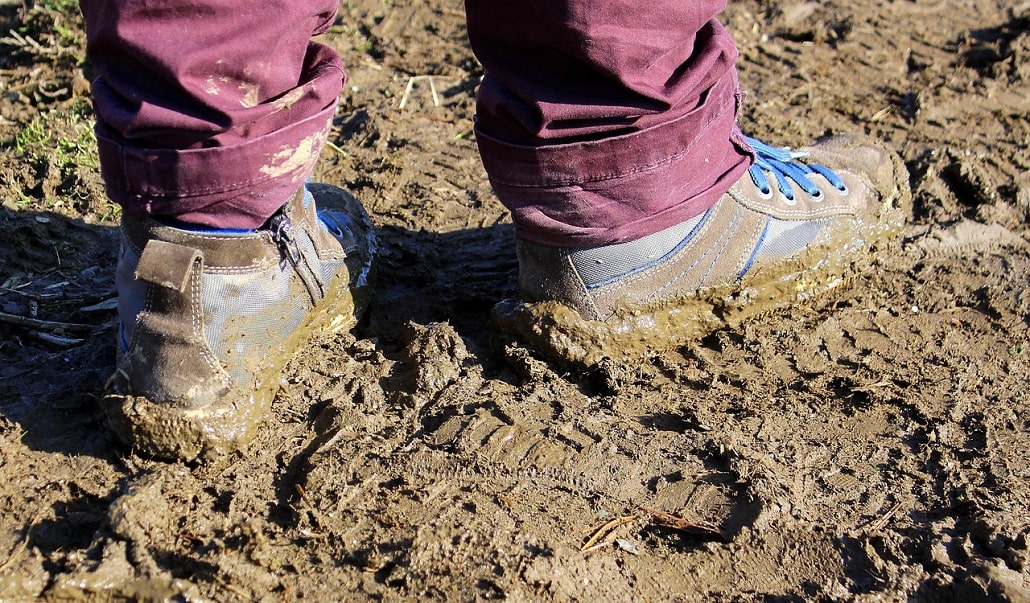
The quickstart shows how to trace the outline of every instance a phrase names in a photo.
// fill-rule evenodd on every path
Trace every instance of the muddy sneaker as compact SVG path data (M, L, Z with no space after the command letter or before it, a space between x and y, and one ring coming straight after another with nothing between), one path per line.
M116 274L120 321L117 367L102 402L114 431L137 451L157 457L187 460L230 451L250 439L267 413L280 382L280 370L315 331L348 329L354 326L369 297L375 239L371 220L355 197L326 185L308 185L261 229L247 233L190 231L165 225L148 218L123 217L121 254Z
M635 241L594 248L566 249L519 243L520 289L527 301L505 299L494 308L494 320L501 329L515 335L550 357L582 366L591 366L606 358L629 363L685 343L755 315L806 300L835 287L877 261L901 232L910 197L907 172L896 154L859 138L836 137L794 153L749 139L757 154L757 163L706 213L673 227Z

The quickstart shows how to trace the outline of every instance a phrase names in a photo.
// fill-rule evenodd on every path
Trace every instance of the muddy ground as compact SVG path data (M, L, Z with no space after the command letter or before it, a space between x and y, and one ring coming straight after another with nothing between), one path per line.
M519 343L496 334L489 317L492 304L516 293L510 221L489 190L472 135L474 91L483 72L469 51L458 0L349 0L325 40L343 53L351 74L317 177L348 188L366 203L382 232L381 282L369 316L351 335L315 341L289 366L269 424L245 451L211 464L175 465L138 457L108 436L95 400L114 363L113 289L117 212L104 198L96 170L80 20L72 0L0 0L0 306L0 600L535 600L548 601L695 600L1030 601L1030 261L1027 220L1030 215L1030 3L1018 0L748 0L731 3L724 19L740 43L745 131L779 144L799 145L826 133L860 131L882 138L900 153L910 170L915 203L903 242L884 264L826 299L706 337L636 367L611 366L585 373L550 364Z

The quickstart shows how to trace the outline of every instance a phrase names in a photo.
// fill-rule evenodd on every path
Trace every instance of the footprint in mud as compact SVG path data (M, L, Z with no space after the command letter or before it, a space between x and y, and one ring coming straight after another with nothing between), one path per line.
M1006 247L1024 247L1028 244L1026 240L1007 228L998 223L986 224L970 220L963 220L947 226L934 224L909 237L905 245L905 251L910 254L916 254L928 258L948 256L957 257L994 250Z
M653 544L675 533L661 528L645 527L652 518L640 508L664 510L687 520L713 526L721 539L731 539L758 516L762 503L748 499L745 487L733 473L712 465L688 451L688 439L681 433L643 425L645 431L637 434L641 424L626 420L613 420L591 407L557 410L541 402L532 394L521 400L510 400L502 407L478 408L470 414L448 416L434 427L427 426L423 442L431 448L466 459L481 473L501 482L532 483L534 487L548 489L555 497L594 501L601 508L620 509L641 519L634 523ZM694 547L705 538L685 533L684 545Z
M502 466L513 472L529 468L543 472L574 468L577 455L596 442L588 435L570 428L563 430L562 439L547 437L548 428L541 423L527 424L510 422L500 418L486 409L480 408L471 416L451 416L424 440L432 447L451 449L473 454L488 462Z

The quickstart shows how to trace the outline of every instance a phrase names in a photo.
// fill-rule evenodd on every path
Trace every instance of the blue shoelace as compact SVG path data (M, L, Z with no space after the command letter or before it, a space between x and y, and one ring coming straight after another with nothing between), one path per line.
M349 216L338 212L326 211L319 211L317 214L319 220L326 228L326 229L338 239L346 237L352 230L351 220Z
M794 189L789 181L793 181L816 200L822 199L823 193L810 178L813 174L822 176L841 193L846 193L848 189L843 181L830 169L822 165L800 163L797 159L807 156L807 152L793 152L788 149L771 146L756 139L744 136L748 143L756 152L756 161L748 170L753 182L763 195L772 195L772 187L767 174L772 174L777 187L788 201L794 201Z

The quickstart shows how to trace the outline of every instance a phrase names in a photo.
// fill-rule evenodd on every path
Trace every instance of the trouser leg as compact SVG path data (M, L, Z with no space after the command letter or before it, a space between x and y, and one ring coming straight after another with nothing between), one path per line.
M258 2L239 0L81 0L88 40L87 53L99 75L93 89L101 170L109 196L131 214L151 214L219 228L257 228L292 196L307 177L323 145L345 75L338 54L310 38L330 26L339 6L335 0L281 0Z
M525 241L554 246L591 246L636 239L684 221L713 205L748 166L752 155L735 124L739 101L734 42L714 16L725 7L725 1L640 0L466 0L470 41L486 72L478 97L477 138L482 158L497 196L512 213L517 235Z

